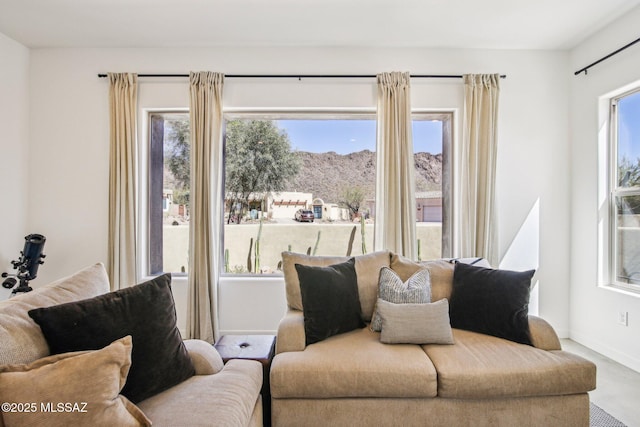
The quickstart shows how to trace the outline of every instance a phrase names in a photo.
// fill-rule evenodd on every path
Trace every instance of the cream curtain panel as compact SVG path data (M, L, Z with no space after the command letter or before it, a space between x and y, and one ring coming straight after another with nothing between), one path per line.
M410 94L410 73L393 72L378 74L377 79L377 154L375 226L374 245L377 250L387 249L405 256L415 260L417 253L416 228L416 208L414 192L415 187Z
M464 89L465 93L463 135L460 159L460 198L458 236L458 252L461 257L484 257L494 266L498 265L498 242L495 194L495 176L497 149L497 125L500 75L496 74L464 75Z
M136 127L137 95L137 75L130 73L109 73L110 137L109 205L108 256L107 268L112 290L121 289L135 284L137 280L136 237Z
M217 303L217 284L219 275L221 246L223 204L221 203L223 178L222 111L222 94L224 74L209 72L191 72L190 77L190 108L191 154L190 225L190 241L188 283L188 305L187 330L189 338L197 338L213 343L218 336Z

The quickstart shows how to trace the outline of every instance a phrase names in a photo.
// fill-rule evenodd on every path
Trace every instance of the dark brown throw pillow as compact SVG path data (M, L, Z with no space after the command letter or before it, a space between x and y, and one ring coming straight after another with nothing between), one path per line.
M317 267L295 264L299 279L302 301L306 341L306 346L338 334L365 327L362 319L355 267L355 259L352 258L346 262L325 267Z
M532 345L531 340L528 319L528 309L531 280L536 270L521 272L493 269L473 266L461 263L456 263L453 278L453 289L450 302L450 321L453 328L463 329L491 335L524 344Z
M171 274L164 274L144 283L89 299L49 307L30 310L28 314L40 326L52 354L56 354L84 350L98 350L125 336L131 335L133 343L132 354L132 363L126 383L121 393L133 402L137 403L182 382L195 374L195 370L176 324L176 312L170 284Z

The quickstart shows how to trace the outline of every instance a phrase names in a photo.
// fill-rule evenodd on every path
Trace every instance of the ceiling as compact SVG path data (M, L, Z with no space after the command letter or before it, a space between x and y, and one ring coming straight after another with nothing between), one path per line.
M28 47L176 47L225 46L308 46L363 47L367 46L453 48L520 49L570 49L600 29L638 5L640 0L0 0L0 32Z

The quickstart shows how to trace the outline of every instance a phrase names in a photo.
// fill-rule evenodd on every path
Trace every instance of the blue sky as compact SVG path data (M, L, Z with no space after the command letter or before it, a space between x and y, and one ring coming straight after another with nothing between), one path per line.
M624 155L634 163L640 156L640 91L621 99L618 105L618 116L619 124L618 135L619 139L618 154L620 160Z
M339 154L346 154L367 149L375 152L376 128L376 120L276 120L278 127L286 131L292 144L293 149L317 153L333 151ZM441 153L442 139L442 127L441 122L433 121L414 121L413 132L414 152L429 152L433 154Z

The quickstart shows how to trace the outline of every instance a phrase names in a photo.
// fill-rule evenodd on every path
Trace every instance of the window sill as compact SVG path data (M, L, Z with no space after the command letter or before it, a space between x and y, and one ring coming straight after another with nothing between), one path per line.
M220 282L223 283L252 282L256 282L260 281L265 282L284 282L284 274L262 274L258 275L246 274L222 274L220 277Z
M598 285L598 288L629 296L637 298L640 298L640 287L636 288L629 287L621 285L611 284L604 284L602 285Z

